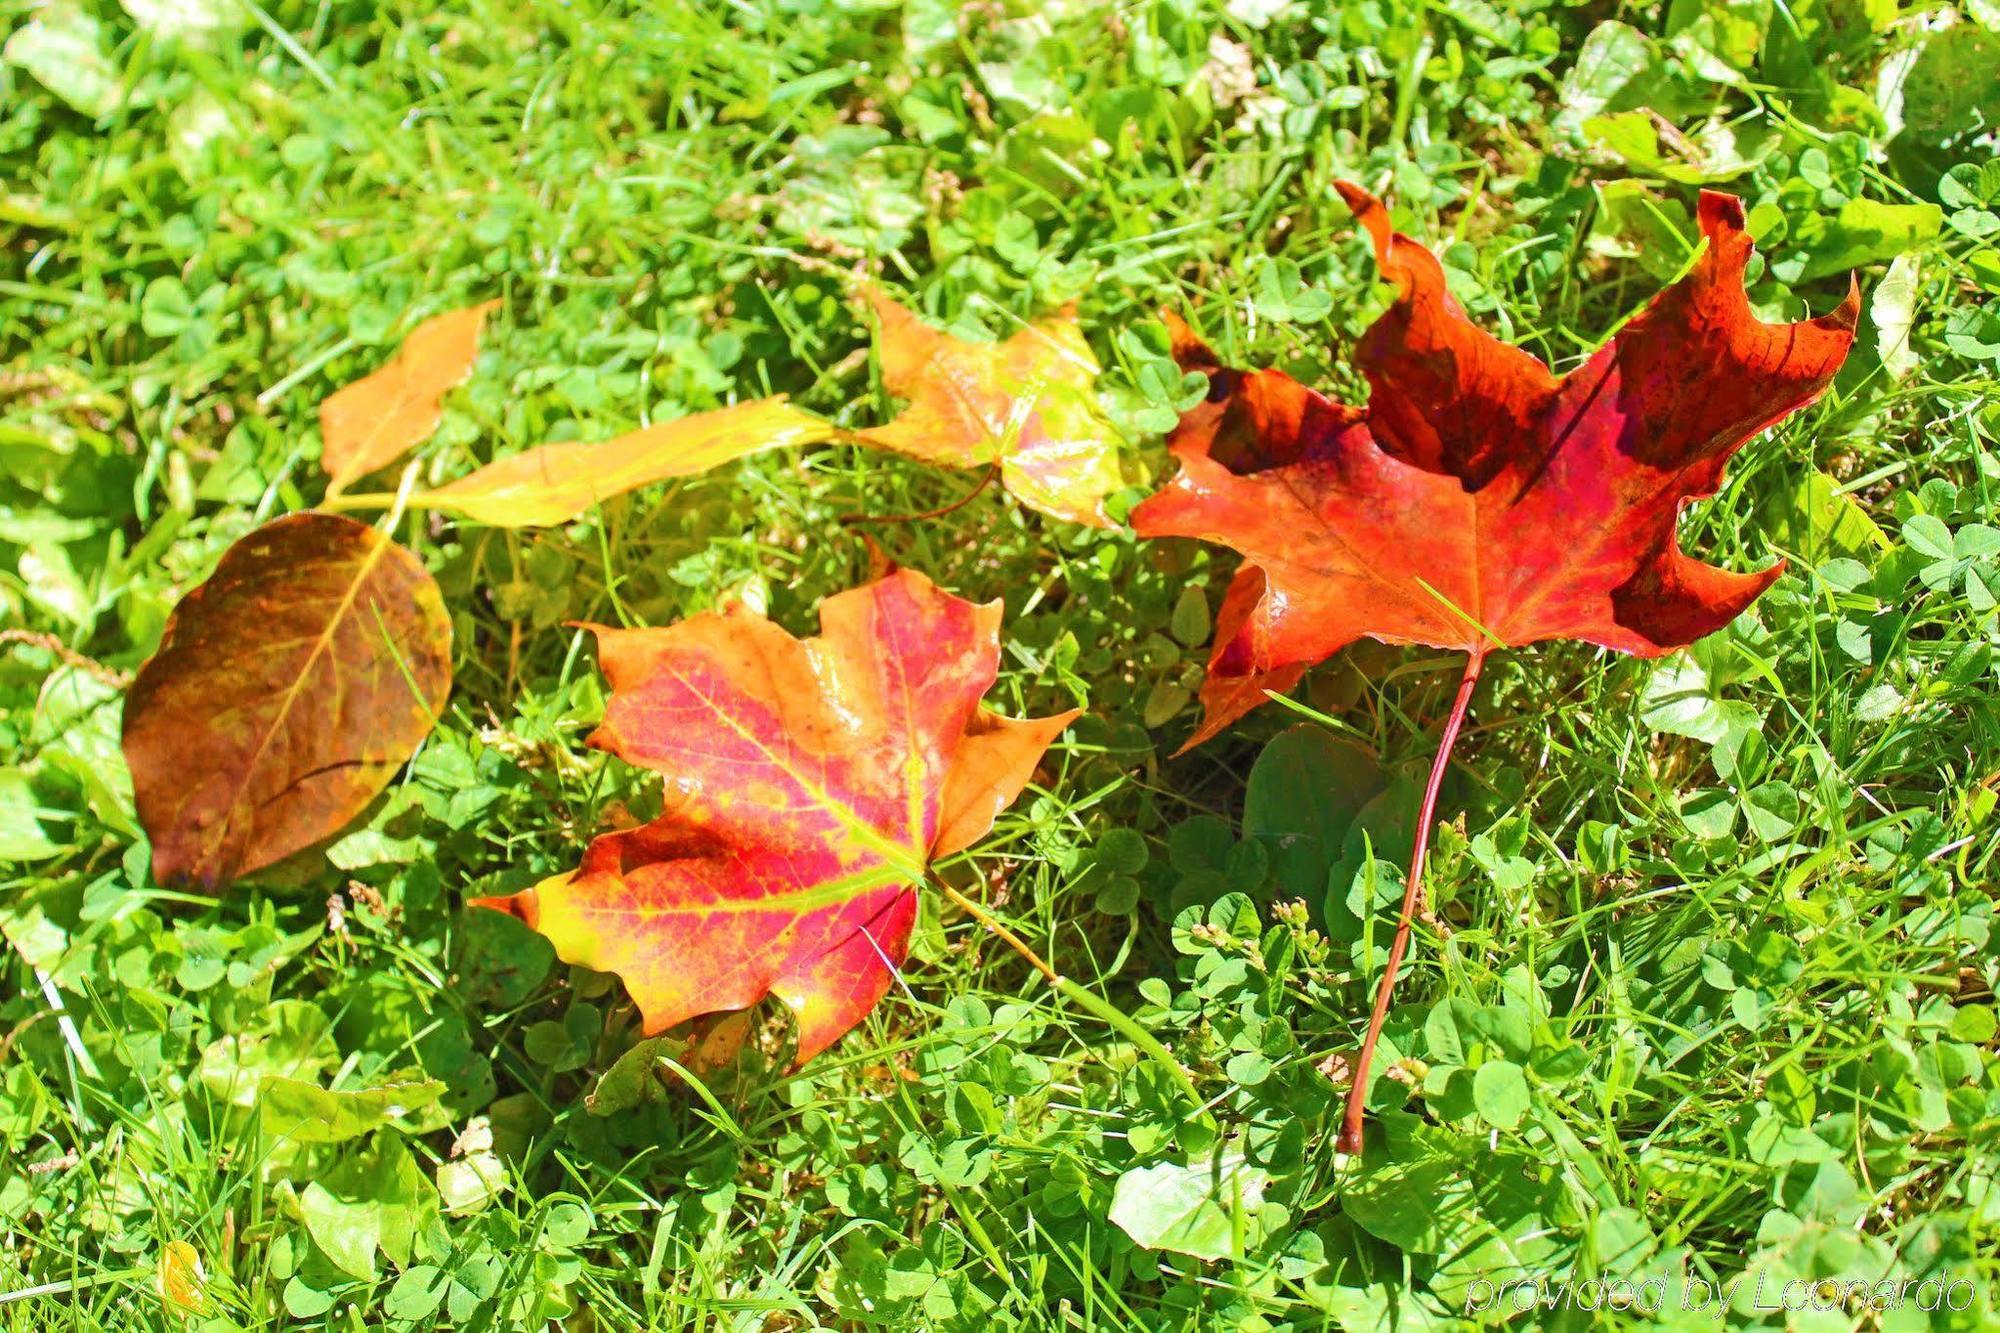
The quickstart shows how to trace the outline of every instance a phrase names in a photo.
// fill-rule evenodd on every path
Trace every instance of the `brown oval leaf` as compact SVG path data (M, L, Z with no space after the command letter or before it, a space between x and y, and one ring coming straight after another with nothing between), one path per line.
M500 302L491 301L429 318L410 333L392 359L375 372L336 391L321 403L322 465L331 480L330 493L336 493L355 480L385 466L430 436L440 422L442 396L466 378L474 363L485 318Z
M451 627L437 585L413 554L361 522L320 512L286 516L242 538L224 554L211 578L184 598L168 622L160 649L138 674L125 703L123 742L141 820L152 842L155 880L216 887L334 834L366 806L428 733L449 692Z

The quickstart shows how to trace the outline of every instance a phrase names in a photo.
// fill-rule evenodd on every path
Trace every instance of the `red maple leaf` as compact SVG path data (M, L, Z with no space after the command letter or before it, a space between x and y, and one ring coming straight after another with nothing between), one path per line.
M1845 360L1860 306L1856 289L1835 312L1810 322L1770 325L1752 315L1742 279L1751 248L1738 199L1704 191L1698 211L1706 246L1689 273L1566 376L1475 327L1448 291L1438 259L1411 238L1393 233L1381 201L1345 182L1338 188L1372 237L1380 265L1400 295L1356 349L1372 392L1365 410L1335 402L1274 369L1231 371L1170 313L1177 362L1210 377L1208 399L1184 415L1170 443L1182 471L1130 516L1142 537L1192 536L1238 549L1246 559L1224 597L1203 694L1205 717L1189 746L1207 739L1357 637L1465 650L1468 662L1422 800L1401 917L1356 1069L1340 1143L1357 1152L1368 1068L1407 941L1442 774L1489 650L1573 638L1644 657L1668 653L1728 624L1782 573L1782 563L1749 575L1714 568L1681 552L1675 526L1685 503L1715 493L1728 460L1750 437L1817 398Z
M855 1026L884 995L907 950L928 862L976 843L1027 782L1049 743L1077 714L1016 721L980 706L998 671L1000 603L975 604L942 592L920 574L902 570L824 602L819 636L803 640L745 609L699 615L665 629L597 629L601 665L615 692L591 744L664 775L666 810L650 824L597 837L576 869L511 898L480 901L515 914L548 937L564 960L621 976L652 1034L704 1013L742 1009L773 993L796 1013L801 1064Z
M1741 280L1751 247L1736 198L1704 191L1698 216L1708 246L1693 269L1567 376L1474 326L1447 290L1439 261L1416 241L1392 233L1382 203L1354 186L1340 185L1401 295L1359 343L1356 358L1372 389L1366 410L1337 403L1276 370L1229 371L1171 314L1177 361L1210 376L1209 399L1185 414L1170 443L1181 473L1131 514L1141 536L1194 536L1240 550L1247 560L1225 597L1203 697L1206 717L1190 745L1203 741L1358 637L1484 652L1552 639L1580 639L1644 657L1675 650L1727 624L1780 575L1782 564L1749 575L1720 570L1684 555L1674 533L1682 505L1715 492L1729 457L1753 435L1818 397L1844 360L1858 313L1858 294L1821 320L1772 326L1753 318Z

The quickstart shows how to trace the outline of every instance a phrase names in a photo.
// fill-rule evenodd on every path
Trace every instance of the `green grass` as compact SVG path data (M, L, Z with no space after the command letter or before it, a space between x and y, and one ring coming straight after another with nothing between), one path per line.
M1848 1329L1854 1312L1757 1310L1795 1279L1970 1279L1971 1310L1864 1313L1887 1328L1989 1326L2000 1314L2000 1075L1994 1033L2000 463L2000 208L1993 6L1905 14L1862 0L1568 7L1440 3L1192 7L893 4L318 6L0 4L9 51L0 73L0 748L0 1328L279 1326L1405 1328L1500 1320L1584 1328L1622 1315L1478 1305L1483 1283L1599 1276L1669 1291L1660 1323L1694 1325L1687 1280L1738 1287L1730 1322ZM587 438L777 390L851 425L890 413L841 275L866 271L961 331L997 334L1074 299L1138 471L1159 476L1178 389L1152 311L1181 309L1235 362L1273 363L1361 398L1346 352L1386 299L1331 182L1381 187L1481 321L1566 369L1686 264L1701 176L1743 195L1765 255L1751 297L1769 318L1830 309L1858 270L1868 308L1852 360L1822 402L1749 446L1683 539L1719 565L1792 569L1735 627L1658 664L1555 643L1491 660L1446 792L1417 946L1388 1029L1368 1157L1336 1156L1340 1060L1354 1048L1389 936L1415 795L1458 675L1450 655L1362 645L1204 749L1179 759L1228 553L1041 521L991 488L942 521L878 529L888 554L966 596L1006 598L1004 709L1089 709L988 840L938 871L1175 1050L1227 1136L1218 1156L1157 1066L934 893L903 980L860 1029L794 1075L777 1011L697 1092L656 1080L619 985L558 964L512 920L461 905L567 868L618 807L649 814L658 784L582 746L604 697L579 621L663 624L753 588L795 632L870 563L841 516L931 509L978 480L844 447L761 457L539 533L403 522L454 610L457 684L448 716L383 802L325 857L205 900L152 885L117 746L121 684L157 644L165 615L237 536L319 497L317 401L375 366L420 316L498 297L478 369L423 452L426 481L550 439ZM359 1095L403 1075L442 1080L442 1099L328 1146L296 1141L337 1109L277 1077ZM1199 1205L1182 1235L1134 1239L1129 1199L1185 1164ZM160 1293L196 1257L199 1315Z

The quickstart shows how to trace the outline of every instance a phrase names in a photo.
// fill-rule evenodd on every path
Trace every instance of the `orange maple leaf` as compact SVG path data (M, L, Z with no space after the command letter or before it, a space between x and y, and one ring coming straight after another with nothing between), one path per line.
M942 592L920 574L902 570L824 602L819 636L802 640L747 609L705 613L665 629L597 629L601 664L615 692L591 744L666 776L666 812L647 826L599 836L578 868L516 896L481 903L511 911L550 939L563 959L622 977L651 1035L703 1013L745 1008L775 993L798 1017L797 1059L803 1063L856 1025L882 997L907 953L919 885L933 859L971 846L1027 783L1046 748L1078 713L1028 720L1007 719L980 706L998 671L1000 603L975 604Z
M1099 368L1070 306L995 343L969 342L935 328L871 284L860 291L879 321L878 349L885 388L907 401L904 409L886 425L854 432L865 443L927 461L960 468L997 467L1003 487L1028 506L1055 517L1098 527L1114 526L1103 501L1124 483L1115 431L1098 405L1094 387Z

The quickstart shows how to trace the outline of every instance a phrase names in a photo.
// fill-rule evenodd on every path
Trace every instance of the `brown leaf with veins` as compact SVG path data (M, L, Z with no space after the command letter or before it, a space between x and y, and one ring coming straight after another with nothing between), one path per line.
M336 834L375 797L428 734L449 693L451 628L437 585L415 556L370 527L345 517L309 512L287 516L248 534L227 551L208 580L183 598L168 621L160 648L139 672L125 703L123 743L141 821L152 841L154 880L215 888Z

